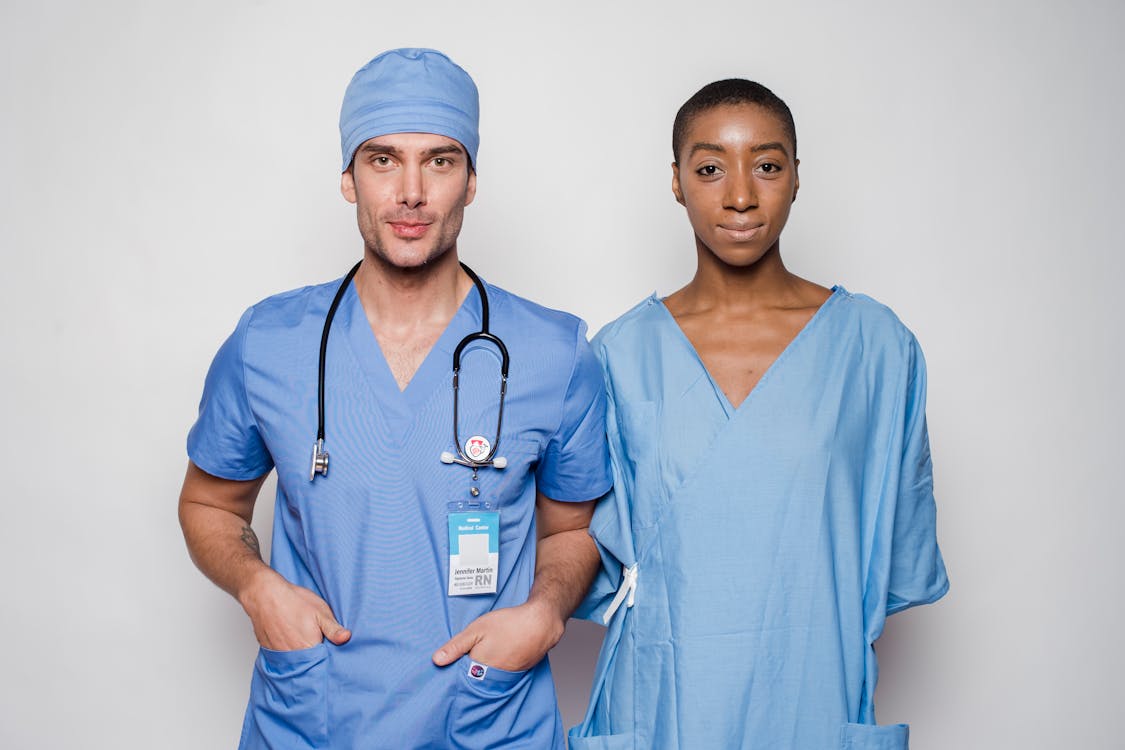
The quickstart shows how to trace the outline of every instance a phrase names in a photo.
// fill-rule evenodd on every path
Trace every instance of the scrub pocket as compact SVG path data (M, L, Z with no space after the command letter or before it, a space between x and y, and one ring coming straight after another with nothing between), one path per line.
M527 671L514 672L488 666L480 680L469 675L469 671L474 662L466 656L450 668L458 670L458 692L453 705L453 719L450 726L450 741L453 748L471 750L502 745L506 748L533 748L537 750L555 747L554 727L559 722L551 679L532 679L545 663Z
M568 743L570 750L634 750L634 733L628 733L598 736L582 737L577 734L581 727L573 727L568 736Z
M841 733L840 750L908 750L909 727L905 724L889 725L885 726L849 723L842 726Z
M260 647L251 686L251 693L240 748L244 750L279 747L304 749L325 748L328 744L327 713L327 645L322 643L310 648L293 651L275 651Z

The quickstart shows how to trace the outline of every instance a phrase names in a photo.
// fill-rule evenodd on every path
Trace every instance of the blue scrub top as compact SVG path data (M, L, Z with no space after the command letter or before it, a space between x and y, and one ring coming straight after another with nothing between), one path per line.
M873 699L878 671L873 647L889 614L942 597L949 585L937 541L931 465L925 418L926 368L916 340L887 307L838 287L736 410L732 407L663 303L652 296L599 333L594 342L609 389L608 428L615 479L614 492L598 506L592 526L606 566L584 606L584 615L600 620L610 606L624 567L636 566L632 608L623 603L611 616L586 720L571 732L571 750L724 748L905 750L907 726L875 726Z
M378 345L353 286L348 289L335 316L327 352L325 449L331 454L329 475L308 481L312 447L315 440L318 348L326 312L340 281L276 295L248 309L213 361L187 449L192 461L207 473L234 480L254 479L276 467L278 480L270 565L287 579L322 596L353 638L338 648L329 642L298 652L259 651L241 743L242 748L561 748L562 733L548 661L522 674L490 668L482 680L468 676L468 658L443 669L431 664L432 652L484 612L526 602L535 570L535 489L558 501L585 501L602 496L612 484L604 430L605 408L602 373L585 339L585 324L571 315L549 310L489 285L490 329L507 344L512 361L498 455L508 458L507 468L480 470L480 499L497 505L501 516L497 594L447 597L449 503L470 500L470 468L440 463L441 452L453 451L451 354L461 338L480 329L480 297L472 290L405 390L400 391ZM463 351L460 384L460 436L495 436L500 384L500 357L493 345L476 342Z

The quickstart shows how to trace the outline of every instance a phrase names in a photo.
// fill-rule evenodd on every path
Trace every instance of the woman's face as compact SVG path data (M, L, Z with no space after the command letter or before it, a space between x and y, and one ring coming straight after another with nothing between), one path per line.
M686 207L700 253L710 253L726 264L741 267L753 265L777 244L799 186L797 170L799 162L793 157L793 147L780 120L767 110L752 103L716 107L697 114L688 128L677 163L673 164L673 192L678 202Z

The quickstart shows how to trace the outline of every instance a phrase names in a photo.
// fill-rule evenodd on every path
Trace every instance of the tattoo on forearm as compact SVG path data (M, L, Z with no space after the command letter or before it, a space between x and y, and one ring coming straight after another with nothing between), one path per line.
M260 547L258 538L252 528L248 525L244 525L242 529L241 540L249 550L256 554L260 554Z

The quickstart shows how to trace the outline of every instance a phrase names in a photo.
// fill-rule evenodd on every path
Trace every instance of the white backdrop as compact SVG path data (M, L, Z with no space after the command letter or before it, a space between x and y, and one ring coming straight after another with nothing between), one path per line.
M892 306L923 342L930 368L929 412L942 540L953 588L942 603L894 617L880 646L879 720L912 722L914 750L957 748L1121 748L1123 570L1121 331L1118 288L1125 271L1121 202L1125 6L1118 2L858 2L526 3L313 3L246 0L55 2L4 0L0 7L0 311L2 315L0 596L0 748L224 748L237 740L254 654L254 639L239 607L191 567L176 522L176 500L186 461L184 446L210 359L245 307L272 292L340 276L361 251L352 210L338 194L336 117L351 72L392 45L434 46L447 52L479 82L483 110L478 199L467 213L461 254L490 281L586 317L594 331L654 289L665 295L687 281L695 263L689 226L669 193L670 127L677 105L709 80L736 75L759 79L788 101L797 119L803 186L784 240L784 257L799 274L873 295ZM555 660L568 724L580 715L600 632L588 626L573 630ZM254 524L268 540L272 482Z

